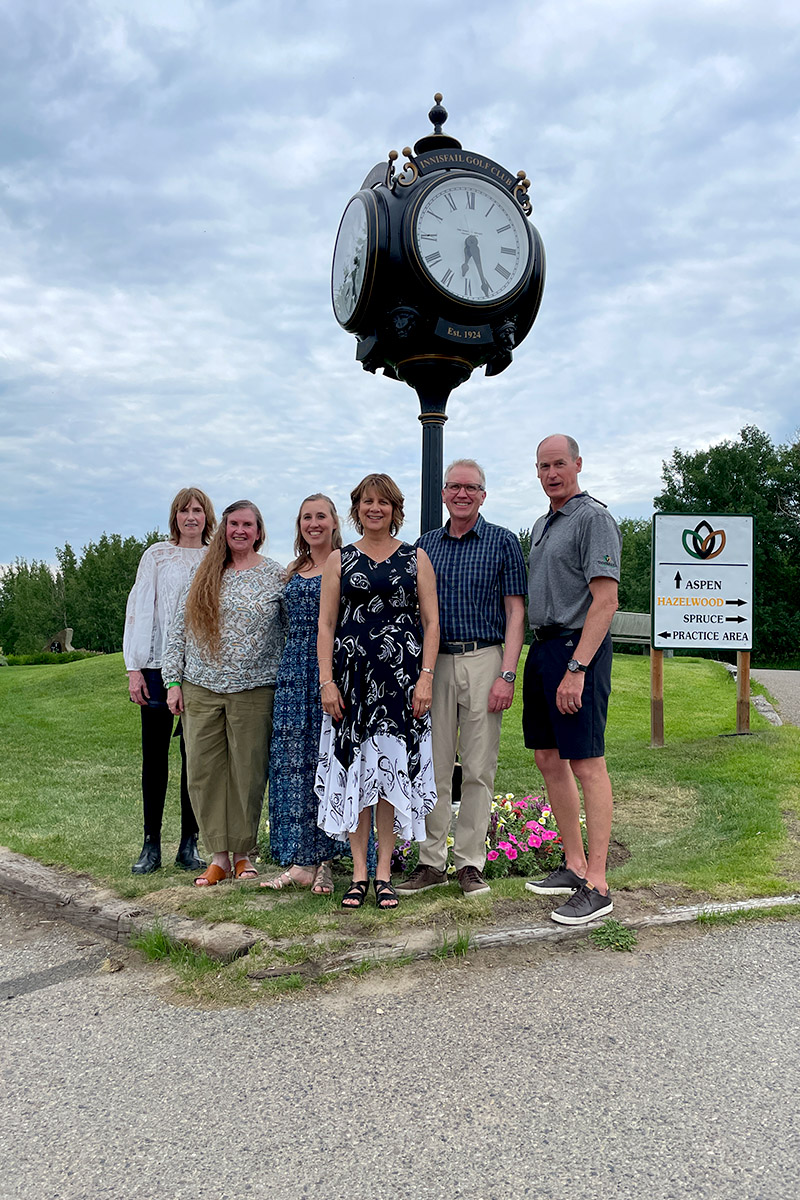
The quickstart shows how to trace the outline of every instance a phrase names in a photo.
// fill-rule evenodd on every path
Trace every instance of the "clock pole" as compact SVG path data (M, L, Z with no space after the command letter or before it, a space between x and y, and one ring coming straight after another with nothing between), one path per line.
M443 437L447 401L452 390L466 381L476 367L484 367L487 376L495 376L511 365L513 352L531 329L540 305L545 277L544 249L538 232L531 222L530 183L524 170L513 173L481 153L463 150L460 142L442 130L448 115L438 92L428 115L434 130L403 151L407 159L397 171L398 152L390 150L387 161L373 167L345 209L334 248L331 282L333 310L340 325L357 338L356 358L365 370L405 382L417 393L422 426L421 533L442 525Z
M422 457L420 534L441 526L442 517L443 455L443 431L447 417L445 409L451 391L470 376L473 367L468 361L436 355L420 355L396 364L396 374L416 391L420 406L419 420L422 424Z

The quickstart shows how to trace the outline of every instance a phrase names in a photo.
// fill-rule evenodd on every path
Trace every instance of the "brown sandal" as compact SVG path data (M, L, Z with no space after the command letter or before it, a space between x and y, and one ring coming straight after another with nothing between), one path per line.
M329 896L333 894L334 888L334 884L331 866L329 861L323 861L318 865L312 886L312 894L324 896Z
M220 882L231 878L231 873L229 869L228 872L213 862L202 874L195 878L194 882L194 886L199 887L208 887L217 885Z
M258 872L247 857L240 860L234 864L234 872L236 880L249 880L258 877Z

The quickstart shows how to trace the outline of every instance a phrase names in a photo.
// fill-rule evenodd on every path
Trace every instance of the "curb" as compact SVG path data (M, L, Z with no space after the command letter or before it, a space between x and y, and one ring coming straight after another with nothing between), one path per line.
M65 921L115 941L124 943L134 934L158 927L176 942L226 963L245 955L258 943L267 940L257 930L235 923L213 924L172 914L158 914L117 897L113 892L97 887L88 878L44 865L0 846L0 890L15 898L38 904ZM389 963L402 958L416 961L442 954L442 931L416 930L413 938L364 942L322 963L308 964L310 974L340 972L366 961ZM658 913L622 919L619 923L634 929L693 922L702 914L721 914L754 909L765 909L800 903L800 893L788 896L762 897L727 903L708 903L667 908ZM535 942L558 942L583 935L595 925L565 927L547 924L471 933L470 949L500 948ZM251 978L270 978L303 970L303 965L279 966L254 973Z
M772 726L782 726L784 723L780 715L770 702L764 697L760 695L751 693L750 698L750 705L758 711ZM735 681L737 678L737 666L726 662L721 663L733 678Z
M15 898L36 903L65 921L118 942L127 941L133 934L161 928L175 941L226 963L249 952L259 940L258 932L234 923L211 924L172 914L160 915L129 901L122 900L109 890L97 887L86 877L42 865L37 861L0 846L0 890Z

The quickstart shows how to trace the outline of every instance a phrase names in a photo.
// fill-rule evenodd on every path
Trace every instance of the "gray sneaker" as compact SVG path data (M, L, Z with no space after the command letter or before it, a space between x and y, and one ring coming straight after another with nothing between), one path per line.
M449 885L446 871L441 871L433 867L419 863L408 877L395 885L395 891L400 895L414 895L437 887Z
M604 895L597 889L585 883L562 905L551 913L552 920L559 924L573 926L586 924L610 913L613 909L613 903L610 891Z
M553 871L545 878L541 880L530 880L525 882L525 888L530 891L539 895L570 895L587 882L584 878L578 875L566 866L563 859L561 865Z
M462 868L456 872L458 881L464 895L470 897L490 892L490 887L483 877L481 871L476 867L471 864Z

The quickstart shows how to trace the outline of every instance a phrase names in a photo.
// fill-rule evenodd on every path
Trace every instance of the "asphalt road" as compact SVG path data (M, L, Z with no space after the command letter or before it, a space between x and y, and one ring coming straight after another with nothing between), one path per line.
M777 702L778 711L784 722L800 726L800 670L780 670L758 669L751 671L752 678L767 688Z
M797 1051L799 921L645 933L634 955L563 945L380 973L243 1010L199 1011L177 1006L164 995L164 974L130 956L117 974L101 969L110 947L0 898L0 1182L2 1200L78 1200L226 1196L372 1200L383 1198L613 1200L795 1200L798 1193L800 1063Z

